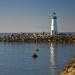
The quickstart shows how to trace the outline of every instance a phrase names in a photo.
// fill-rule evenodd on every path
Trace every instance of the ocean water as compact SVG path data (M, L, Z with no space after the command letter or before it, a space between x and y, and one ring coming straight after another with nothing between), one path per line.
M75 57L75 45L71 44L63 44L47 43L37 43L39 44L31 43L19 43L21 42L10 43L4 42L6 43L0 42L0 75L58 75L58 73L64 68L64 64L65 66L71 58ZM38 56L38 58L32 58L32 53L35 52ZM36 48L39 48L39 50L37 53Z

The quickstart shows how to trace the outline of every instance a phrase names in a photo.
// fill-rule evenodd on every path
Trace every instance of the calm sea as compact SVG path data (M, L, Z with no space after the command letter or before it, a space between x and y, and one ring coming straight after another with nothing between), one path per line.
M0 42L0 75L57 75L57 73L59 73L64 67L72 57L75 57L75 45L71 44L62 44L48 43L50 44L46 43L37 43L39 44L32 43L22 43L16 42L18 43L4 43ZM32 53L35 52L38 56L39 57L35 59L33 58L32 57ZM37 53L36 48L39 48L39 50Z

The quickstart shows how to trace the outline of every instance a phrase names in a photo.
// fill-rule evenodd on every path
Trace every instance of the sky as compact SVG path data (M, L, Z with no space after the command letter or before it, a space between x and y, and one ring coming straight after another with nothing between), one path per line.
M75 0L0 0L0 32L50 32L51 18L53 12L55 11L57 15L58 27L58 31L61 32L75 32Z

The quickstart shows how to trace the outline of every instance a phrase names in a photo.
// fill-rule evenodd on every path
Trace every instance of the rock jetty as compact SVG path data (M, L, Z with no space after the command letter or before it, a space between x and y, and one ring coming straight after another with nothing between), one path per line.
M3 35L5 36L0 35L0 42L37 42L35 41L40 42L54 42L67 43L75 43L75 34L58 34L51 36L50 33L46 33L45 32L41 33L10 33L7 35Z

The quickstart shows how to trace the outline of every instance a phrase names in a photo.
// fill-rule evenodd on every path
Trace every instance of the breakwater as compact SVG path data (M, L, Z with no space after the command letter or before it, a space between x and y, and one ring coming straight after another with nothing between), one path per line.
M0 34L0 42L60 42L64 43L62 42L67 43L75 43L75 34L59 34L52 36L51 37L50 33L26 33L28 34L24 33L12 33L10 34L1 36Z

